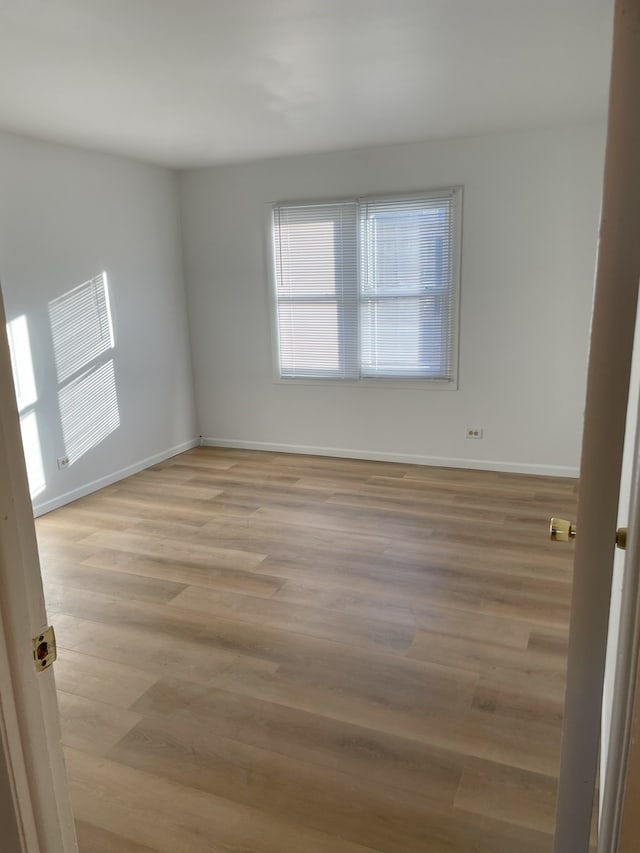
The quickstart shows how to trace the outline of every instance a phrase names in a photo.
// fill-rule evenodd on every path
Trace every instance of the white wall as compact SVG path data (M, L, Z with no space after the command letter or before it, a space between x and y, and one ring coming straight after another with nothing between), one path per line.
M39 142L8 134L0 134L0 276L8 322L25 314L29 328L38 398L34 408L38 419L46 488L35 500L37 511L49 508L117 476L118 471L138 468L147 459L183 448L196 434L176 179L171 171L118 158ZM115 341L113 356L120 421L119 427L65 471L57 471L56 458L66 455L58 405L58 385L47 303L104 270L108 276Z
M587 349L603 161L604 127L600 125L440 141L185 171L181 176L181 199L199 431L208 439L244 445L322 448L392 458L407 454L416 460L576 475L579 459ZM463 243L459 391L339 385L288 385L272 382L264 205L280 200L327 198L423 189L452 184L464 184ZM465 440L465 426L484 427L484 441Z

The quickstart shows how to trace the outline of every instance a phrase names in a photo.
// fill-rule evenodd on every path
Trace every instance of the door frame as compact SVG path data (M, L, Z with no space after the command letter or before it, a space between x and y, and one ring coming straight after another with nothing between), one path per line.
M53 667L38 673L33 657L32 640L47 624L47 620L32 509L28 486L6 329L6 318L0 289L0 740L6 762L22 853L77 853L77 843L63 754L59 715Z

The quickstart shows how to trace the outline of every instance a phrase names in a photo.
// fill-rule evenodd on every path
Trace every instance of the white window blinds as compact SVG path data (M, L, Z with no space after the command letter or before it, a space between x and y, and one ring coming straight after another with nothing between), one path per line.
M366 199L355 202L274 206L273 219L279 371L282 378L371 378L426 379L450 383L455 382L459 251L459 188L396 199Z
M358 374L357 359L358 292L357 207L355 202L323 205L279 206L274 209L274 233L280 374L284 377L356 378Z

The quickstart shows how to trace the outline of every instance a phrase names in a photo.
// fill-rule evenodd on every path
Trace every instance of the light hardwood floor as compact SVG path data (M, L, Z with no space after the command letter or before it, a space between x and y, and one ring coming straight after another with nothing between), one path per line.
M473 853L543 853L550 849L559 758L573 548L546 541L549 515L575 516L576 484L570 480L337 459L197 448L37 520L37 529L49 612L60 642L56 666L65 748L81 853Z

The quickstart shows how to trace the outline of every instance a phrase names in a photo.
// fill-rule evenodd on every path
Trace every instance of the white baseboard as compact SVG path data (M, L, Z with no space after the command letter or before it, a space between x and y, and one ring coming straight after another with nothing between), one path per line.
M33 507L34 517L38 517L98 490L141 471L151 466L194 447L200 445L201 441L198 437L153 455L112 473L44 502L34 502Z
M546 465L502 461L441 457L378 451L367 451L330 447L282 444L278 443L203 437L200 443L204 446L209 446L256 450L360 459L432 466L460 468L503 472L575 478L579 477L579 469L575 467Z

